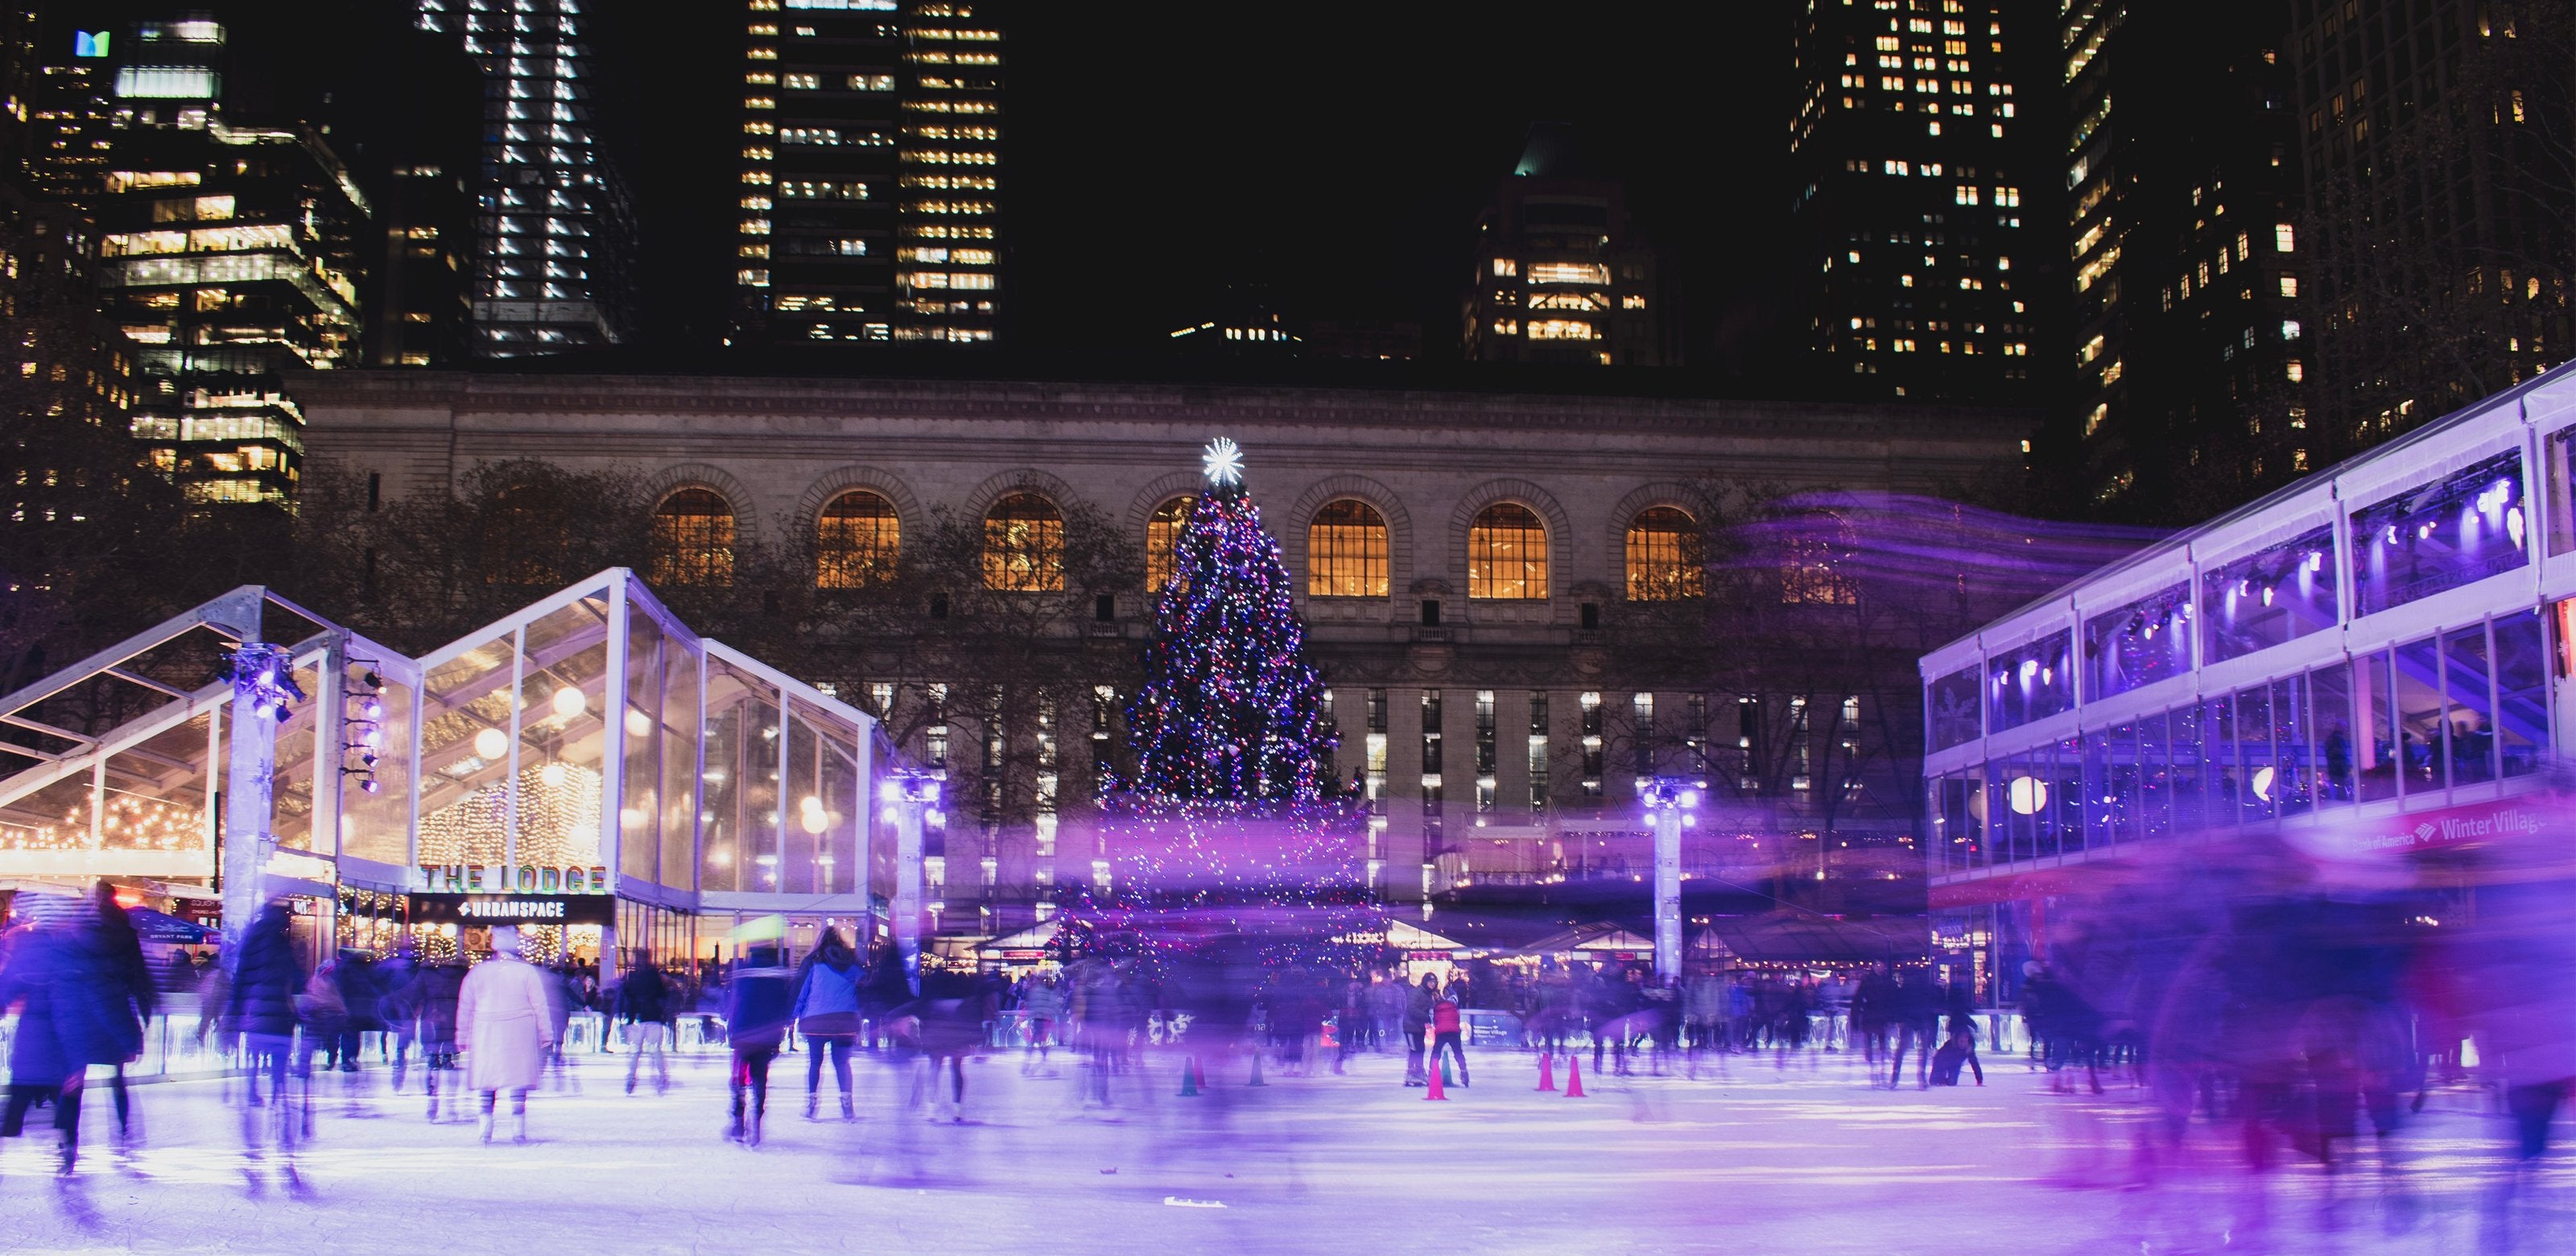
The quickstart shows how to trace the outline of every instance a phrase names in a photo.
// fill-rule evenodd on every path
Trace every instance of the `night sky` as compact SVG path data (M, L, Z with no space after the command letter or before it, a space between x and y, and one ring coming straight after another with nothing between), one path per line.
M1457 305L1478 209L1517 157L1528 124L1543 119L1577 123L1600 163L1626 176L1638 224L1664 251L1669 308L1681 312L1689 364L1727 374L1756 351L1749 339L1780 252L1764 242L1785 227L1789 9L1779 0L1736 0L1694 19L1682 7L1494 4L1086 5L1024 1L1002 11L1009 32L1004 196L1010 344L1021 354L1119 357L1160 353L1171 329L1200 319L1225 283L1265 284L1288 319L1422 323L1428 357L1456 357ZM674 348L713 345L730 298L733 149L738 146L739 9L730 4L680 18L629 12L602 20L603 128L630 173L645 237L647 343Z

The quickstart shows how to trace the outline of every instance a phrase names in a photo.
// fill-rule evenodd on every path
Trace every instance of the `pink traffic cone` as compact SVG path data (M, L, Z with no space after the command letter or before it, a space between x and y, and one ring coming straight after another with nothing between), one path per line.
M1436 1065L1427 1070L1428 1086L1425 1097L1426 1101L1446 1101L1443 1077L1443 1066Z
M1578 1055L1569 1054L1569 1066L1567 1083L1564 1093L1567 1098L1582 1098L1587 1096L1581 1085Z
M1541 1052L1539 1078L1536 1090L1543 1092L1555 1092L1556 1086L1553 1078L1552 1061L1552 1052Z

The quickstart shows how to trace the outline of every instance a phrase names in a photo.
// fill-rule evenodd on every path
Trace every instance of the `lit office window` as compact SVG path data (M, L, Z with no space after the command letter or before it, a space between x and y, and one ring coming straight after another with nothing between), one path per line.
M1164 503L1149 519L1145 539L1148 590L1159 592L1171 583L1177 573L1176 550L1179 537L1197 500L1195 496L1185 495Z
M1059 508L1042 496L1031 493L1012 493L996 503L985 517L984 576L987 588L1008 591L1060 591L1064 588L1063 543L1064 520Z
M1388 529L1377 509L1357 499L1339 499L1327 504L1314 516L1309 532L1310 597L1386 597L1389 593Z
M1661 505L1642 512L1630 523L1625 536L1625 546L1628 598L1639 601L1674 600L1701 596L1705 588L1696 523L1684 510Z
M736 521L730 505L721 495L703 488L687 488L670 495L656 510L651 536L650 577L653 583L671 586L729 586L733 574Z
M1469 598L1480 600L1536 600L1548 597L1547 540L1544 526L1536 514L1520 504L1506 502L1489 506L1475 518L1469 533Z
M861 588L891 578L899 554L900 522L889 500L874 492L855 490L838 495L824 509L817 523L817 587L837 589Z

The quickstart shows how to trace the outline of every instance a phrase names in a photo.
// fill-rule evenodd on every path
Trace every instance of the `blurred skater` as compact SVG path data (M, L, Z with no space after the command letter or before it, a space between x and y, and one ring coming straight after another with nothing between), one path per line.
M544 973L520 959L521 939L517 927L504 925L492 929L493 956L467 973L458 998L456 1024L458 1039L466 1050L469 1087L481 1095L480 1140L489 1144L494 1134L498 1094L505 1089L511 1093L514 1142L527 1143L526 1103L528 1090L540 1082L546 1061L555 1044L550 1035L555 1022Z
M781 950L772 944L749 948L735 962L727 988L726 1016L731 1053L731 1122L726 1137L751 1148L759 1145L769 1086L769 1068L779 1053L793 1014L794 995Z
M671 1083L667 1049L671 1036L674 1004L668 984L658 967L648 959L626 975L616 993L616 1006L630 1054L626 1093L633 1094L646 1053L650 1051L656 1067L656 1093L666 1093Z

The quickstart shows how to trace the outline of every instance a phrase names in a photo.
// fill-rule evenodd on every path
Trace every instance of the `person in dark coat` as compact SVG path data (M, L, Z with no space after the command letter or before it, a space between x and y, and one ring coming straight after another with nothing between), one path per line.
M60 1172L67 1175L76 1168L81 1091L91 1063L122 1063L140 1049L140 1029L117 1006L126 999L95 924L57 923L20 936L0 977L0 1010L15 1005L20 1014L10 1053L11 1085L4 1115L0 1113L0 1138L21 1134L26 1112L37 1102L52 1102L60 1141Z
M769 1068L779 1053L792 1018L794 999L791 970L785 965L782 951L773 945L748 949L735 963L728 986L726 1009L727 1036L732 1048L731 1092L732 1122L726 1137L749 1146L758 1146L765 1113Z
M345 951L335 969L334 976L344 1012L333 1054L338 1068L344 1072L358 1072L364 1033L384 1031L381 1009L382 988L378 982L375 963L362 954Z
M416 1029L424 1059L424 1078L427 1100L427 1118L433 1123L439 1120L441 1075L457 1071L457 1011L465 972L462 963L452 959L420 968L415 984L416 992L410 1001L416 1020ZM450 1107L456 1120L464 1120L465 1111Z
M114 1058L90 1061L114 1066L111 1089L120 1149L130 1149L136 1140L125 1066L140 1056L144 1043L143 1031L158 1007L158 990L131 919L106 881L99 881L93 890L93 902L99 913L92 938L99 966L99 984L93 991L114 1041Z
M257 1086L264 1073L270 1084L270 1100L283 1112L287 1098L285 1084L299 1020L295 1001L307 983L289 932L289 911L284 901L272 901L262 908L244 934L226 1000L225 1018L230 1029L240 1035L250 1073L249 1091L242 1118L245 1153L255 1161L264 1154L257 1110L263 1104ZM280 1151L290 1151L298 1122L289 1116L278 1121Z
M629 1070L625 1085L626 1093L633 1093L646 1051L652 1052L657 1068L657 1093L667 1092L670 1082L667 1047L672 1034L671 1024L675 1010L668 985L658 967L648 960L629 972L616 991L616 1008L630 1052Z
M418 1037L418 1012L416 1004L420 968L407 940L392 956L375 966L372 976L377 993L376 1013L382 1030L388 1037L393 1068L391 1089L398 1095L404 1083L410 1052Z

